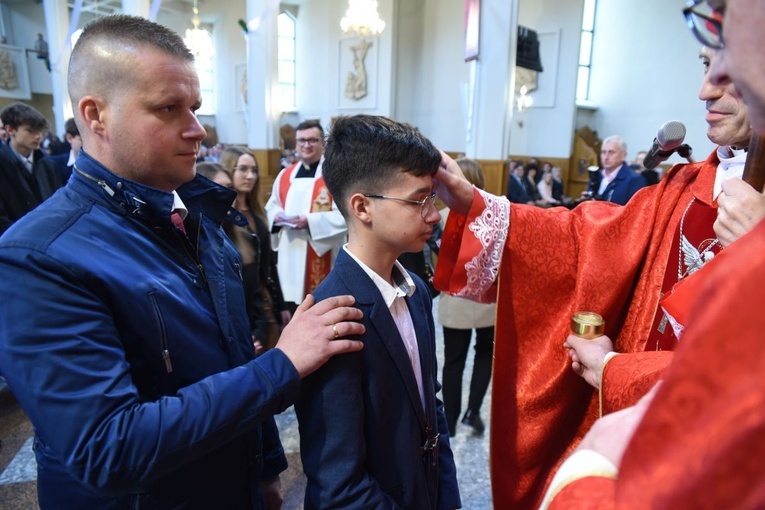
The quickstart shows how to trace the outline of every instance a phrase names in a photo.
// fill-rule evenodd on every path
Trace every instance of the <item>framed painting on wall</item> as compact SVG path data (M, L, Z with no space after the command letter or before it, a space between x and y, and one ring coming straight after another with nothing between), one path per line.
M28 65L24 48L0 44L0 97L14 99L31 99L31 88L29 78Z
M464 61L469 61L478 59L479 53L480 13L480 0L466 0L465 9L465 32Z

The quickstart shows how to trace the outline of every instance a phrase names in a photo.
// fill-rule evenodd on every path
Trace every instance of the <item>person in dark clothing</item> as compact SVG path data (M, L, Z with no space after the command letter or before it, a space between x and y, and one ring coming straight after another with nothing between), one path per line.
M63 186L63 182L54 164L41 149L41 144L48 126L47 120L35 109L23 103L15 102L5 107L0 113L0 118L8 135L8 143L0 146L0 234L6 231L13 223L32 210Z
M282 328L288 324L291 318L291 313L284 299L276 266L276 257L271 245L271 236L268 228L266 214L260 198L260 168L253 153L243 147L234 146L225 149L221 154L220 163L231 175L232 187L237 193L234 207L247 218L247 224L242 227L234 227L231 234L243 260L243 277L248 309L254 340L266 350L274 346Z

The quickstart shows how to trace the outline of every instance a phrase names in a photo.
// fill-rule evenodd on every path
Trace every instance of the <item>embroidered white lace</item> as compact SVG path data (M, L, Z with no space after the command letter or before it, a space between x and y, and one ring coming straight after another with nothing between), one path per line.
M483 249L465 266L467 277L467 286L456 295L482 302L490 302L495 300L495 296L487 294L498 275L504 247L509 232L510 214L510 203L505 196L497 197L482 190L478 190L486 205L481 215L472 223L468 227L480 242Z

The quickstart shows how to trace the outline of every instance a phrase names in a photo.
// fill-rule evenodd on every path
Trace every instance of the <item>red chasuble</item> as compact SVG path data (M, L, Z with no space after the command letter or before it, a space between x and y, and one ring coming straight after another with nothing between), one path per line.
M544 209L517 204L511 204L509 237L498 228L508 219L500 199L475 192L474 203L468 217L450 213L442 242L435 282L438 289L488 302L496 295L498 305L492 393L491 466L494 506L498 508L529 509L538 507L552 474L598 417L598 394L570 368L570 360L562 345L570 330L570 316L579 309L597 312L606 319L606 334L615 341L615 350L624 353L645 353L657 309L670 251L681 218L693 196L710 198L718 162L715 150L705 162L675 166L659 184L640 190L624 207L602 202L586 202L571 211L562 208Z
M567 485L556 495L550 508L557 510L584 509L765 509L765 473L762 460L765 456L765 350L765 316L762 297L765 284L765 222L761 222L758 227L728 248L704 268L703 284L689 313L690 320L671 365L663 377L664 381L625 452L617 480L594 477L582 478Z
M307 249L304 290L304 295L311 294L322 280L328 275L331 269L331 251L320 257L309 243ZM323 212L330 211L332 207L332 197L322 177L314 178L314 184L310 212ZM279 190L279 197L283 207L286 202L287 196L291 183L293 174L297 172L300 163L296 163L282 173Z

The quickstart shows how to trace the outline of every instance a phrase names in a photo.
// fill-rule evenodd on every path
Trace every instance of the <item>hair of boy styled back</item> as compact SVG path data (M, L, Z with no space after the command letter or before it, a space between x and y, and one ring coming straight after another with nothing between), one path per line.
M14 102L4 107L0 113L0 118L5 126L9 126L14 129L18 129L20 126L25 125L36 131L43 131L47 130L49 125L47 119L38 111L32 107L24 103L18 102Z
M338 208L344 217L348 218L347 202L354 193L384 193L400 173L410 173L418 177L435 174L440 164L442 155L434 145L413 126L380 116L365 115L340 116L333 121L327 140L322 171L323 178Z
M479 163L475 159L467 158L459 158L455 161L462 171L465 177L468 181L479 189L484 189L485 185L485 176Z

